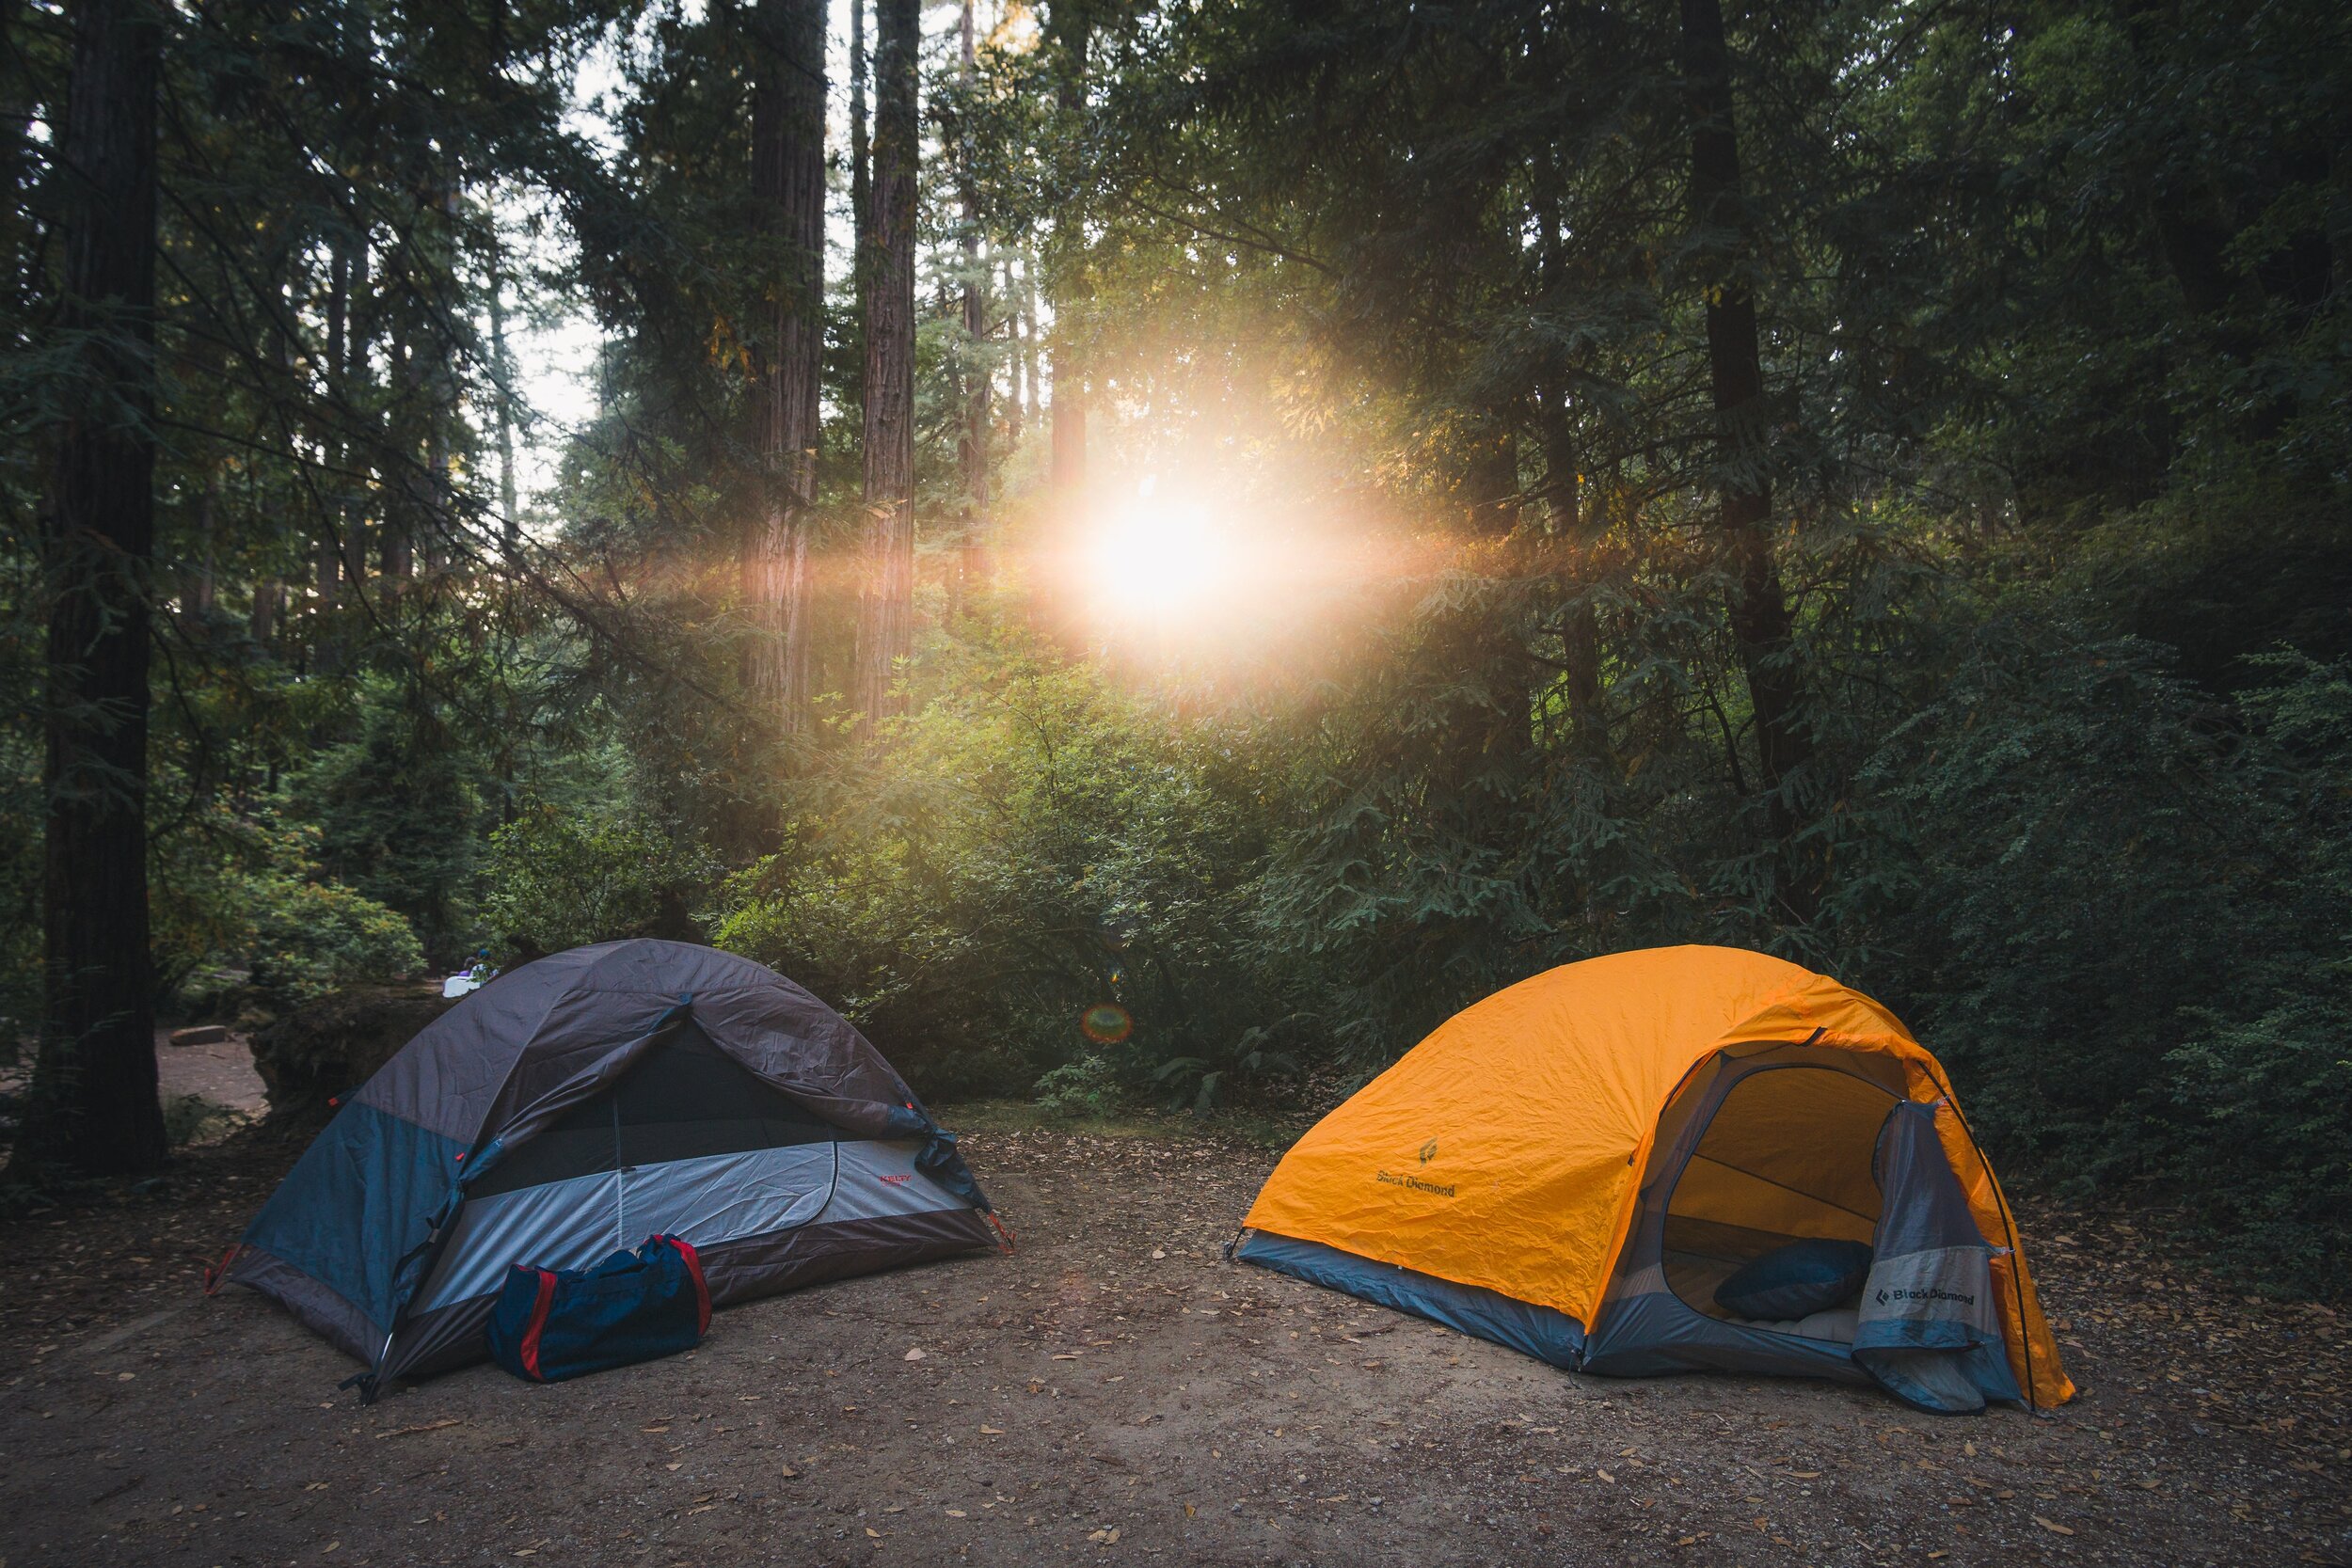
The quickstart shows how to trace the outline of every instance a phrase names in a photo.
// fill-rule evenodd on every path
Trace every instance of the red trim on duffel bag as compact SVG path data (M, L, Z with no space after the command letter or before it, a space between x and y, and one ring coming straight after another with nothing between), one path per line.
M538 1276L538 1288L533 1308L519 1346L519 1359L526 1371L532 1379L544 1381L540 1369L540 1350L541 1335L549 1313L557 1282L555 1273L540 1268L534 1271Z
M681 1253L695 1287L698 1307L698 1336L707 1335L711 1315L711 1301L705 1273L696 1249L691 1243L677 1235L655 1238L669 1241Z

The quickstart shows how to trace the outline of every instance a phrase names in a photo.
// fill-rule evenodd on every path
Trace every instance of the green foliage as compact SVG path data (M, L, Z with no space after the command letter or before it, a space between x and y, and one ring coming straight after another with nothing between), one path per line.
M321 749L291 786L292 800L318 826L320 857L328 872L407 917L432 950L447 958L464 948L477 886L488 780L482 752L455 731L444 707L409 682L385 682L373 686L358 715L358 734L351 739Z
M211 1141L235 1130L249 1118L234 1108L210 1100L199 1094L166 1096L163 1106L167 1140L173 1148Z
M2285 654L2260 658L2238 706L2182 680L2161 650L2027 617L2001 617L1975 630L1947 685L1863 769L1865 785L1893 807L1878 854L1901 861L1900 892L1879 919L1880 975L1956 1074L1980 1131L2025 1167L2075 1195L2127 1180L2177 1195L2249 1274L2300 1289L2321 1285L2345 1256L2340 1217L2352 1192L2345 1032L2351 1026L2352 819L2341 781L2352 775L2352 668Z
M1106 1002L1127 1009L1135 1032L1104 1058L1123 1084L1138 1088L1161 1059L1218 1053L1253 1025L1284 1014L1285 977L1242 929L1286 785L1252 761L1245 741L1177 721L1117 691L1097 671L1052 662L1013 642L943 657L935 695L859 766L810 785L783 850L735 878L714 940L789 974L855 1018L930 1093L1025 1086L1043 1070L1093 1053L1079 1029L1084 1009Z
M246 888L254 930L251 984L266 992L300 1003L361 981L393 979L418 974L424 968L424 953L403 915L346 887L281 876L249 878Z
M1088 1054L1054 1068L1037 1080L1032 1090L1037 1110L1045 1116L1061 1118L1096 1117L1109 1117L1119 1109L1121 1097L1117 1076L1109 1062L1098 1054Z
M151 858L153 951L164 989L190 997L232 976L277 1008L294 1006L348 985L410 976L424 968L424 954L404 915L324 876L317 861L318 831L269 817L243 820L217 805L200 820L186 825Z
M513 821L492 832L480 916L496 940L509 946L546 952L655 932L664 920L664 901L708 884L707 856L675 849L668 836L642 818L564 810L543 801L526 802Z

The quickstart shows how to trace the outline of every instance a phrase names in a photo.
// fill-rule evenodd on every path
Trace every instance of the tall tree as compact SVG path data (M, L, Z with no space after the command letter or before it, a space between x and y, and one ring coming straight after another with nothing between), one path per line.
M146 832L150 587L154 519L154 344L157 126L163 13L139 0L84 0L73 11L72 60L58 158L65 214L63 325L76 358L71 413L57 436L53 499L42 539L49 615L46 658L45 991L43 1022L24 1147L35 1162L102 1174L154 1169L167 1155L153 1047Z
M1812 741L1802 712L1803 684L1792 635L1792 618L1772 538L1772 499L1768 467L1771 411L1763 377L1730 67L1720 0L1682 0L1682 69L1691 121L1690 199L1694 252L1702 270L1708 372L1714 411L1721 526L1735 571L1729 624L1755 717L1759 773L1775 838L1793 834L1798 816L1790 794L1792 779L1812 756ZM1791 915L1801 922L1811 919L1816 896L1811 879L1800 872L1782 895Z
M489 255L490 268L488 304L491 357L488 369L492 380L500 465L501 540L510 558L519 546L518 493L516 485L513 391L516 370L506 335L503 249L493 238Z
M1069 494L1083 484L1086 471L1087 402L1085 376L1073 333L1074 307L1085 296L1083 231L1078 225L1056 222L1055 244L1063 273L1049 358L1051 379L1049 481L1055 490ZM1057 104L1067 121L1073 122L1084 115L1091 20L1078 0L1057 0L1049 14L1051 28L1060 46Z
M962 261L961 313L965 348L962 371L963 418L958 449L964 494L964 545L969 551L989 507L989 444L992 367L982 347L986 335L985 309L989 273L981 264L979 202L971 129L962 124L957 151L961 223L961 246ZM962 0L960 17L960 84L967 97L976 82L974 0Z
M1003 293L1009 313L1009 383L1007 404L1008 446L1017 450L1024 437L1025 401L1026 394L1025 364L1028 353L1026 313L1022 308L1016 271L1016 256L1008 252L1002 265Z
M914 536L913 505L914 443L914 262L918 144L917 88L920 0L877 0L876 103L866 331L864 438L864 500L868 515L866 576L858 629L855 701L867 724L897 710L893 688L898 667L912 650Z
M869 59L865 21L869 0L850 0L850 113L853 293L858 323L864 323L868 284L867 251L872 226L871 148L869 135Z
M774 708L787 734L798 734L807 718L811 600L809 528L818 428L823 325L822 252L824 237L825 0L763 0L755 15L761 63L754 112L754 179L759 227L773 239L777 281L771 287L760 404L762 454L767 491L750 574L759 612L753 685Z

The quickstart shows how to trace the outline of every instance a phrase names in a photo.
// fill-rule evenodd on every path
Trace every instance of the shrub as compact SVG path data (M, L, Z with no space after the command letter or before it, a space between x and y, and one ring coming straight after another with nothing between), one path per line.
M1037 1080L1033 1089L1038 1109L1049 1117L1071 1117L1109 1116L1118 1108L1120 1098L1117 1077L1110 1064L1100 1055L1088 1054L1055 1068Z
M482 918L501 941L550 952L598 942L649 934L662 922L664 897L698 896L710 878L700 855L679 851L659 828L636 816L569 811L535 800L490 837L486 887L480 905Z
M424 956L406 920L395 911L345 887L270 874L246 879L252 909L251 985L266 993L298 1005L358 982L394 979L415 974L424 967Z
M815 782L803 795L784 848L731 880L714 940L792 975L852 1017L930 1094L1021 1093L1050 1069L1099 1057L1128 1092L1146 1091L1154 1065L1172 1057L1219 1055L1253 1023L1281 1013L1286 976L1250 930L1248 911L1285 797L1282 780L1255 767L1246 736L1187 721L1119 694L1100 673L1001 649L951 665L939 696L842 775ZM1104 1056L1081 1030L1084 1014L1105 1003L1125 1010L1134 1030L1115 1056Z
M425 958L407 919L382 904L323 876L314 859L320 834L315 827L240 817L217 803L173 838L154 858L152 891L153 951L161 988L186 1000L202 985L219 990L234 974L267 1006L291 1006L355 983L394 979L417 974Z
M2352 669L2283 655L2259 661L2259 684L2230 704L2174 674L2159 649L2129 640L2096 640L2061 622L1988 624L1936 700L1896 734L1866 772L1865 784L1899 807L1877 856L1906 861L1904 896L1871 934L1887 959L1873 979L1954 1069L1979 1128L2001 1152L2078 1196L2121 1180L2155 1184L2186 1205L2239 1265L2272 1283L2321 1285L2343 1259L2352 1201Z

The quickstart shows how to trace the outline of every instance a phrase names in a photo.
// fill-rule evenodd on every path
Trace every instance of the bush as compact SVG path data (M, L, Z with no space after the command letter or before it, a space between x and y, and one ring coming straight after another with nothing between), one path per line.
M1864 774L1868 790L1897 808L1881 826L1878 871L1900 860L1902 895L1867 937L1887 958L1873 979L1954 1070L1979 1131L2004 1154L2079 1196L2122 1180L2155 1184L2186 1205L2241 1266L2276 1284L2316 1288L2342 1267L2352 1204L2352 810L2342 781L2352 776L2352 669L2284 655L2258 661L2257 685L2230 704L2174 674L2160 649L2129 640L2097 640L2059 621L1988 623L1936 700L1896 734Z
M1091 1083L1107 1070L1126 1092L1148 1092L1155 1065L1175 1056L1219 1056L1252 1024L1280 1014L1288 977L1251 931L1248 912L1286 798L1282 781L1254 766L1246 736L1180 720L1117 693L1101 674L1000 649L965 657L944 672L945 689L852 768L804 791L783 849L732 879L713 940L792 975L858 1022L903 1070L933 1095L1021 1093L1053 1069L1075 1063ZM1133 1030L1115 1055L1104 1055L1081 1028L1086 1010L1107 1003L1126 1011Z
M1116 1075L1109 1063L1099 1055L1088 1054L1051 1069L1037 1081L1033 1089L1038 1109L1046 1116L1058 1117L1106 1117L1117 1111L1120 1098Z
M424 956L406 920L395 911L345 887L271 874L246 879L252 906L251 985L266 993L296 1005L362 981L390 980L416 974L424 967Z
M266 1006L289 1007L355 983L403 978L422 969L425 958L405 917L382 904L322 876L314 858L320 837L317 828L238 817L218 803L177 834L154 858L151 903L155 961L162 989L189 1002L200 989L235 990L234 976Z
M486 889L481 902L481 916L497 937L511 945L552 952L594 942L653 934L665 924L665 902L699 897L712 876L699 853L679 851L660 829L637 816L568 811L535 800L490 836Z

